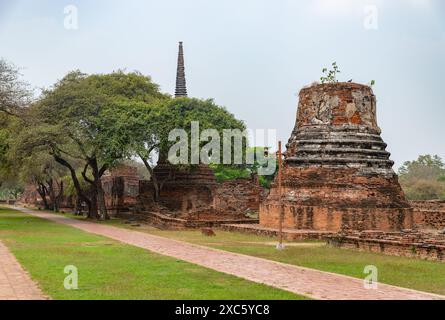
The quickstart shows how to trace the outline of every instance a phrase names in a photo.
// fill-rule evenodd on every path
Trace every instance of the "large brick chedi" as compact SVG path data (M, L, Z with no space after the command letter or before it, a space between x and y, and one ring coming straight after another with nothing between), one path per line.
M283 172L282 204L283 208L283 227L288 228L338 231L357 230L378 230L393 231L412 227L412 210L405 197L392 168L393 162L389 159L390 155L386 150L386 145L380 136L381 132L376 120L376 100L371 87L354 83L314 84L301 90L296 124L288 144ZM278 227L280 215L278 201L278 189L275 183L267 200L260 207L260 224L269 227Z

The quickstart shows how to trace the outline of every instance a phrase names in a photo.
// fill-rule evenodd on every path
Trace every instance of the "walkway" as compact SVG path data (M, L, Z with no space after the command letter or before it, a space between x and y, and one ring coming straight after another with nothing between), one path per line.
M370 300L393 299L397 300L420 299L445 299L445 296L441 296L413 290L383 284L379 284L377 289L364 289L363 280L350 277L276 262L268 260L187 243L136 231L84 221L26 209L17 209L28 214L55 222L71 226L87 232L111 238L121 242L195 264L224 273L234 275L248 280L278 288L317 299L344 300Z
M21 266L14 256L2 242L0 242L0 300L42 300L46 299L42 292L35 283Z

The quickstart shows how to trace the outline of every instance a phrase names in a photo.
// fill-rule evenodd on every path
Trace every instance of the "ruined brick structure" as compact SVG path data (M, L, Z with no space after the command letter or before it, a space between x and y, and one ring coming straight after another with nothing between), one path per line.
M260 204L267 196L265 189L260 186L258 182L251 179L237 179L235 180L227 181L219 184L215 191L214 206L217 211L222 212L236 212L240 214L245 214L250 212L254 213L258 212Z
M167 208L173 211L192 212L211 207L213 204L214 190L217 184L213 170L208 165L201 165L184 168L177 168L167 163L165 164L158 164L154 170L158 180L163 184L160 194L159 202ZM146 184L147 188L152 188L151 184ZM144 191L153 193L152 189Z
M444 230L445 228L445 201L435 200L428 201L409 201L414 210L413 217L414 215L414 222L417 228L421 229Z
M159 164L154 170L158 179L163 185L160 194L159 203L172 214L185 216L190 215L196 216L201 214L206 215L210 214L218 216L243 216L249 212L257 213L261 202L265 197L265 190L255 181L248 179L238 179L221 183L217 183L213 170L208 165L202 165L179 169L167 164ZM153 199L154 189L151 181L140 181L140 191L139 200L146 211L153 211Z
M434 235L426 233L412 231L400 232L383 232L369 231L367 232L355 232L348 234L339 234L326 237L329 245L336 247L350 249L355 249L361 251L380 253L391 255L409 257L435 261L445 262L445 235Z
M136 167L122 165L112 169L105 174L102 178L102 183L105 194L105 202L110 214L116 214L123 211L128 211L129 207L134 206L137 202L137 197L139 193L139 177Z
M412 211L398 182L397 176L392 169L393 163L380 134L376 119L376 99L370 87L354 83L314 84L301 90L296 124L288 144L283 172L283 220L285 228L337 231L344 230L400 230L404 228L411 228L413 224ZM280 209L278 203L278 191L275 183L267 200L260 207L260 225L267 227L277 227L280 219Z

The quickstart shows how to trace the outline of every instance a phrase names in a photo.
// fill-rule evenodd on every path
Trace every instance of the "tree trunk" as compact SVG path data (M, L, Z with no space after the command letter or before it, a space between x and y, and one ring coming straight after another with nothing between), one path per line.
M105 220L109 220L110 218L107 211L105 200L105 196L104 191L102 186L102 182L100 178L99 177L96 181L97 197L98 201L98 205L101 218L101 219Z
M54 204L56 212L59 212L60 210L60 205L63 197L64 191L64 185L62 180L58 186L59 191L58 193L55 197L55 204Z
M37 191L41 197L44 205L44 209L46 210L50 210L50 209L46 196L46 189L44 185L40 183L38 183L37 187Z
M59 163L69 169L71 175L71 179L73 182L78 197L87 204L88 208L91 206L91 199L88 198L83 191L81 186L80 185L79 179L77 179L76 171L74 169L69 163L69 162L62 158L56 155L54 155L54 159Z
M156 175L153 169L150 165L146 158L145 158L140 155L139 156L140 158L143 162L146 168L150 174L150 176L152 183L154 191L153 196L155 202L158 202L160 197L160 188L158 180Z
M50 200L50 209L54 211L54 212L58 212L57 204L56 203L57 201L54 188L54 183L53 179L51 179L47 181L47 187L48 193Z
M87 217L90 219L98 220L100 219L100 215L98 214L97 197L97 193L93 190L91 197L91 202L89 206L88 204L88 213Z
M82 173L83 178L91 185L92 189L92 193L94 197L94 201L92 198L92 202L95 202L96 211L98 209L100 213L98 216L99 219L108 220L109 218L105 202L105 197L103 189L102 184L101 178L104 173L106 169L106 166L103 166L100 170L96 158L90 158ZM91 167L93 178L93 180L89 179L87 175L87 170L88 166Z
M81 187L80 183L78 179L75 171L73 167L64 159L59 156L55 155L54 156L55 160L60 164L68 168L70 172L72 180L76 190L77 196L79 200L85 202L88 208L88 217L92 216L96 217L97 215L97 199L91 199L87 197ZM94 206L95 208L92 207Z

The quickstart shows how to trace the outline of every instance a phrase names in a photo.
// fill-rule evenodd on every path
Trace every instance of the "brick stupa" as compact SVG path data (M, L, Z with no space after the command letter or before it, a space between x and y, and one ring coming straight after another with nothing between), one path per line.
M175 166L168 162L166 154L160 156L157 166L154 169L155 174L162 185L159 202L171 211L196 212L205 209L211 208L213 204L214 191L217 184L214 172L208 165L201 164L184 168ZM175 98L182 98L188 96L187 91L185 71L183 42L179 42L178 59L176 79ZM146 186L145 191L150 190L150 186Z
M288 144L283 172L283 188L282 196L284 228L317 230L324 231L373 230L395 231L412 227L412 211L399 184L397 176L392 168L394 163L389 159L391 154L385 150L387 146L381 138L381 131L376 122L376 99L371 87L354 83L314 84L301 90L296 124ZM278 189L276 183L272 187L270 195L260 208L260 224L267 227L278 228L280 213L278 202Z

